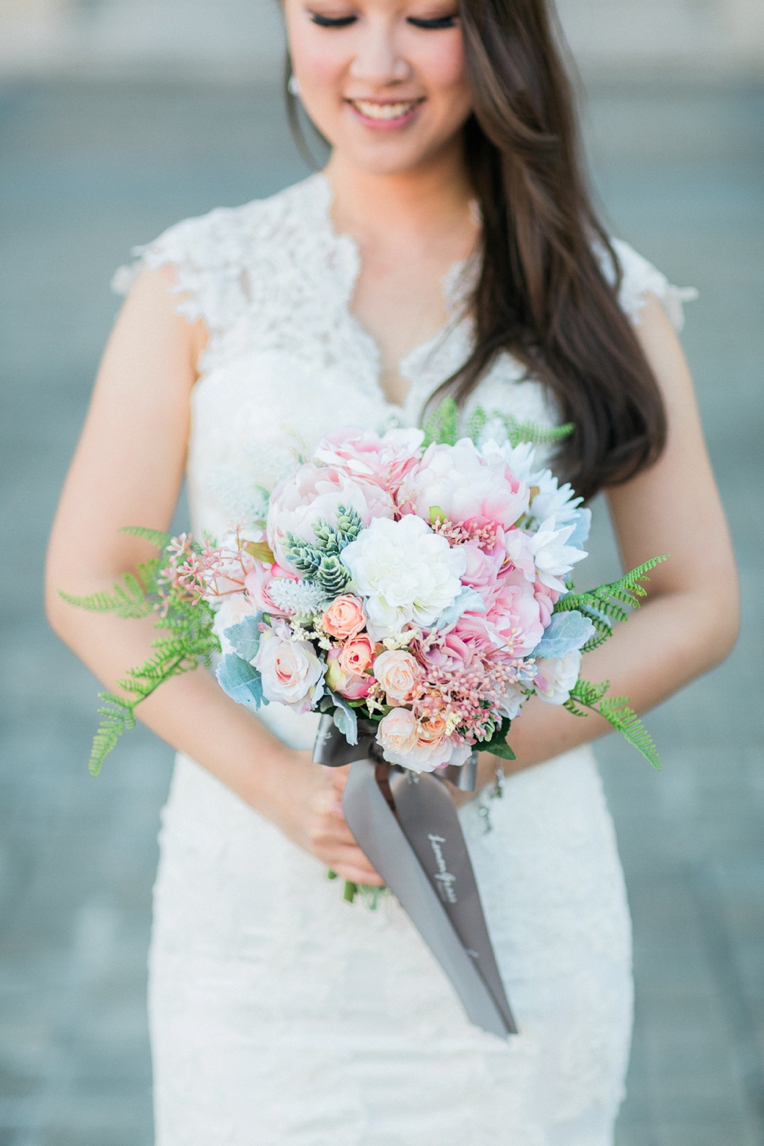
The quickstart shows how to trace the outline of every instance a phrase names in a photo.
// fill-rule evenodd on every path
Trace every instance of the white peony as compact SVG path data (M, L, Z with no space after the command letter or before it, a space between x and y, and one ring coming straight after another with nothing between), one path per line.
M535 691L543 702L554 705L562 705L567 699L578 678L582 657L580 650L574 649L560 658L550 659L540 659L537 663L537 673L534 683Z
M446 539L435 534L421 518L409 514L397 522L376 517L356 540L343 550L341 560L351 574L358 592L363 596L369 634L374 641L397 635L409 623L424 628L432 626L443 611L453 604L462 587L460 578L466 569L466 556L460 547L451 548Z

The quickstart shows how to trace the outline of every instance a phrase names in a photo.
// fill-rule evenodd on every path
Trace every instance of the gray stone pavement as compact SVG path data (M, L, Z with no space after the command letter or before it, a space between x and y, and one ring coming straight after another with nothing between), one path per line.
M95 782L84 768L95 711L95 682L47 630L40 608L41 558L55 501L81 422L95 365L117 305L107 289L108 278L130 248L184 215L269 193L299 177L304 169L288 141L277 95L265 89L39 84L0 87L0 386L0 530L4 572L0 609L0 1146L148 1146L152 1142L149 1065L144 1002L146 952L159 811L170 778L170 752L143 730L131 735ZM629 884L636 939L637 1022L628 1096L619 1125L617 1146L758 1146L764 1142L764 793L761 647L762 498L759 493L764 345L764 91L756 88L608 89L592 90L587 124L597 183L613 227L680 283L699 286L702 299L690 307L685 342L697 378L709 443L736 539L745 596L744 626L738 648L726 664L661 707L649 720L666 762L659 776L613 738L598 749ZM612 537L600 512L589 576L594 579L616 568Z

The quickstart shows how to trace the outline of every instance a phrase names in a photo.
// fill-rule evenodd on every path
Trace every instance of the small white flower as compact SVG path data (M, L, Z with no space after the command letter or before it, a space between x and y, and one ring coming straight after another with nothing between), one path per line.
M359 593L363 596L369 634L373 640L382 640L400 633L407 624L425 628L433 624L444 609L451 605L461 590L460 578L466 569L466 557L461 548L451 548L446 539L433 533L425 521L413 515L407 515L397 522L384 518L375 518L356 540L344 549L341 559L350 572Z
M509 557L529 581L534 581L537 574L540 581L549 588L563 593L566 588L563 578L572 570L573 565L588 555L584 550L565 544L575 531L575 524L558 529L555 518L551 517L543 522L535 534L516 529L507 535L507 549Z

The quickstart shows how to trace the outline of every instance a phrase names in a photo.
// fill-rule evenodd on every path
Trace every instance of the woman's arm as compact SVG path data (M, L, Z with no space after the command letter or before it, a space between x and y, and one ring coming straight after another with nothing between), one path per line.
M734 558L725 517L707 454L690 373L678 339L659 301L650 295L636 332L663 394L668 418L668 447L655 465L625 484L608 490L608 499L624 566L629 569L663 553L671 558L651 571L646 603L601 647L584 656L581 676L594 682L610 679L610 694L629 696L636 711L646 711L726 657L734 645L738 627L738 589ZM582 719L532 697L508 737L518 761L501 766L508 772L532 766L610 731L610 725L596 714ZM495 773L496 759L482 756L478 785L486 784Z
M46 607L51 626L111 690L128 667L144 662L156 635L152 618L128 621L71 607L60 598L59 589L78 596L109 589L121 576L154 553L144 541L119 532L127 524L167 530L183 478L190 423L190 395L197 376L196 365L207 335L202 323L191 325L173 309L173 271L168 268L141 276L123 308L106 349L82 436L67 478L51 536L46 577ZM290 751L246 710L229 699L207 672L196 672L171 680L139 706L140 719L177 749L187 753L302 847L349 879L368 883L381 882L354 841L344 821L331 774L311 762L308 754Z

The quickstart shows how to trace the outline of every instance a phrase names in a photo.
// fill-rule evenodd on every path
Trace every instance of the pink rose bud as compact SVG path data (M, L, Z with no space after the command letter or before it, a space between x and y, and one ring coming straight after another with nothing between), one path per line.
M327 660L326 681L330 689L348 699L360 699L366 696L374 683L374 678L368 674L360 675L346 671L341 664L341 649L335 647L328 652Z
M374 646L366 633L350 638L339 651L339 663L344 672L354 675L363 675L370 669L374 658Z

